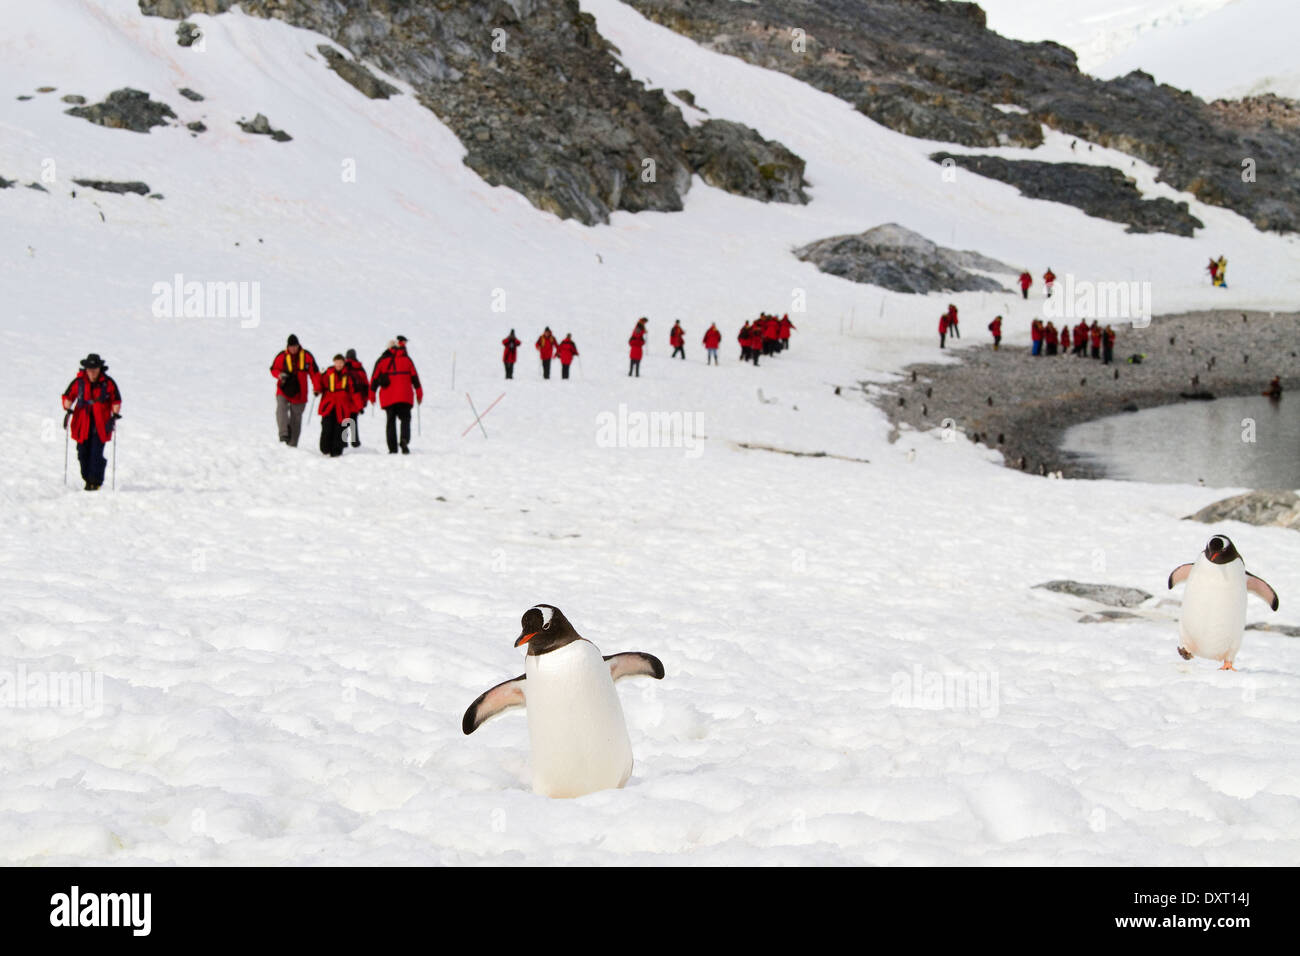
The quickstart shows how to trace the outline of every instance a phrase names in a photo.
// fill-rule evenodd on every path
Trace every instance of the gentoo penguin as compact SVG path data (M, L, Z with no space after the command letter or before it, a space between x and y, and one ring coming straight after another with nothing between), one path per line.
M1245 570L1244 561L1227 535L1217 534L1208 541L1204 550L1194 563L1180 565L1168 576L1169 589L1186 580L1180 623L1179 655L1189 660L1194 656L1223 661L1221 669L1235 670L1233 663L1242 641L1245 619L1247 590L1256 593L1275 611L1280 607L1277 594L1265 581Z
M466 736L495 715L517 706L527 706L534 793L550 797L577 797L600 790L623 787L632 773L633 759L625 720L614 683L623 677L646 675L662 680L665 672L660 659L643 652L627 652L603 657L595 645L580 636L559 608L543 603L528 609L522 616L522 631L514 646L528 645L525 673L488 690L472 703L463 716L462 728Z

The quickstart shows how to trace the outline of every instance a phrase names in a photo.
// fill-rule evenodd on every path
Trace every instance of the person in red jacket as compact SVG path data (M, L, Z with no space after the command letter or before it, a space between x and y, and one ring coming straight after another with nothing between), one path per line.
M1089 338L1091 349L1091 356L1094 360L1100 358L1100 349L1102 338L1102 332L1096 320L1094 320L1089 330Z
M115 421L119 418L122 398L116 382L106 373L108 367L96 353L91 353L80 362L81 369L62 395L62 405L65 411L64 427L68 429L71 440L77 444L78 457L85 490L94 491L102 486L106 465L103 451L106 443L112 440Z
M1040 356L1043 346L1043 325L1040 319L1035 318L1031 324L1031 355L1036 356Z
M740 361L749 361L750 357L749 340L750 342L751 328L750 323L747 321L743 323L742 328L737 336L737 340L741 347Z
M684 346L685 338L684 331L679 320L675 320L674 324L670 331L670 344L674 348L671 357L680 357L685 360Z
M296 335L290 334L287 340L286 348L277 355L270 366L270 374L277 380L276 393L276 420L280 441L296 448L299 438L303 411L308 399L308 387L318 388L319 369L311 353L302 348Z
M779 350L779 323L775 315L768 315L764 321L762 329L762 350L764 355L770 355Z
M1002 334L1001 330L1003 318L999 315L990 323L988 327L994 339L994 349L999 351Z
M1043 277L1045 283L1046 295L1049 299L1052 295L1056 276L1049 266L1047 270L1044 274Z
M548 325L537 340L535 346L539 353L543 368L544 379L549 379L550 366L557 343L555 338Z
M954 338L960 338L958 315L958 311L955 304L950 304L947 313L949 333Z
M1080 323L1074 328L1074 354L1086 357L1088 342L1088 337L1089 327L1086 319L1081 319Z
M320 452L331 457L342 456L345 447L344 434L344 422L351 420L355 409L356 389L344 355L338 354L333 357L332 366L319 374L316 394L320 399L318 407L321 419Z
M1060 332L1060 345L1059 352L1063 355L1068 355L1071 347L1071 331L1068 323L1063 322Z
M1044 338L1046 345L1046 355L1057 355L1059 339L1058 332L1053 322L1048 321L1045 327L1044 334Z
M716 325L716 323L712 323L704 335L702 340L703 344L706 349L706 364L718 365L718 356L717 354L721 339L721 334Z
M515 330L511 329L509 335L502 340L503 350L503 361L506 379L512 379L515 365L517 361L517 351L522 343L516 336Z
M573 341L571 334L566 334L565 338L560 342L557 348L557 354L561 364L562 375L562 379L568 379L570 376L570 366L574 358L579 355L576 345Z
M940 315L938 327L941 349L945 348L945 342L949 327L949 320L947 312Z
M1022 290L1022 297L1027 300L1029 287L1032 285L1032 276L1027 269L1019 276L1019 283Z
M787 350L789 346L790 332L797 327L792 323L787 314L783 314L778 327L781 352Z
M1116 334L1111 325L1107 324L1102 334L1103 350L1103 364L1112 364L1113 360L1113 352Z
M389 453L396 454L400 448L401 454L409 454L410 418L413 403L422 403L423 393L417 370L407 352L405 336L398 336L389 343L389 347L375 363L370 382L372 404L377 401L387 414L386 435ZM398 435L398 422L400 422L400 442Z
M369 380L363 365L357 358L356 349L349 349L346 354L346 360L345 367L349 374L352 384L351 432L350 437L350 443L352 447L360 447L358 424L359 415L363 414L368 401L369 389Z
M630 355L629 378L634 374L638 377L646 337L645 320L641 319L636 326L629 340Z

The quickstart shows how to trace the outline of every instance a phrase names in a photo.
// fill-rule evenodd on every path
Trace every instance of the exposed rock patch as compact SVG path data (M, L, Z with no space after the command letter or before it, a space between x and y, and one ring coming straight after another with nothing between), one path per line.
M278 142L292 141L292 137L284 131L273 128L265 115L258 112L252 121L243 120L237 121L237 125L245 132L255 135L266 135Z
M1259 490L1231 497L1207 506L1186 519L1207 523L1219 523L1225 521L1236 521L1261 526L1276 526L1300 530L1300 495L1291 490Z
M691 130L686 140L686 155L692 167L709 184L726 191L767 202L808 203L805 191L804 161L780 143L766 140L755 130L743 124L711 118Z
M386 99L400 92L397 88L373 75L365 66L347 58L334 48L321 43L317 49L325 58L330 69L340 77L369 98L374 99Z
M183 87L178 90L179 94L187 99L196 102L200 102L206 98L197 92L187 87Z
M1144 198L1133 181L1113 167L1087 164L1004 159L1000 157L983 155L966 155L938 152L929 157L940 165L949 159L963 169L1013 185L1025 196L1072 205L1095 217L1126 224L1130 233L1162 232L1191 237L1204 223L1190 214L1188 204L1161 197L1154 199Z
M896 224L885 224L860 234L832 237L814 242L794 250L795 257L815 264L822 271L858 282L873 284L896 291L921 294L938 291L1008 291L995 280L975 273L971 269L1012 274L1016 271L1012 267L974 252L948 249Z
M130 182L119 182L82 179L75 179L74 182L78 185L100 191L119 194L133 193L146 196L150 191L146 183L136 181Z
M104 102L88 106L75 107L64 112L70 115L80 117L98 125L146 133L154 126L167 125L167 119L175 119L176 115L167 104L152 100L147 92L125 88L110 93Z
M1087 583L1061 579L1038 584L1033 587L1055 592L1067 594L1110 606L1122 608L1136 607L1150 599L1152 595L1140 589L1113 585ZM1101 612L1103 616L1135 616L1130 614L1117 615L1113 612Z

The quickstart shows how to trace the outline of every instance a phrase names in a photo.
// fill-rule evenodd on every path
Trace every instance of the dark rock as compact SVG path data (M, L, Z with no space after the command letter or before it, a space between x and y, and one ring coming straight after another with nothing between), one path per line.
M1215 524L1226 521L1237 521L1258 526L1276 526L1300 530L1300 495L1291 490L1261 490L1234 496L1209 505L1185 519Z
M363 65L345 57L337 50L325 44L319 44L317 49L325 58L330 69L363 94L372 99L386 99L400 92L396 87L376 77Z
M839 236L820 240L794 250L797 258L814 263L822 271L858 282L867 283L902 292L923 294L936 291L1007 291L1004 287L991 278L968 271L972 269L1013 274L1017 271L1011 267L973 252L946 249L896 224L886 224L857 235Z
M17 183L17 180L7 180L2 176L0 176L0 189L4 189L9 188L13 186Z
M41 86L36 89L36 92L44 94L56 91L56 87L50 86Z
M1067 580L1053 580L1033 587L1060 593L1064 593L1114 607L1135 607L1150 599L1152 595L1140 589L1103 584L1093 584Z
M206 131L207 129L206 125L200 121L196 121L186 124L187 128L196 133L201 133Z
M27 188L45 192L49 191L42 185L36 182L32 182L27 184Z
M1107 610L1085 615L1077 619L1077 623L1102 623L1128 619L1136 619L1140 616L1130 612Z
M62 102L72 105L81 105L86 103L86 99L84 96L76 94L68 94L61 97Z
M150 191L149 187L144 182L120 182L78 179L73 180L77 185L105 192L121 194L134 193L141 195L147 195Z
M1279 633L1287 637L1300 637L1300 627L1288 625L1279 625L1261 622L1248 624L1245 629L1252 630Z
M1186 202L1175 202L1166 198L1145 199L1132 181L1119 170L1106 166L1007 159L984 155L961 155L938 151L929 158L942 165L947 159L966 170L1016 186L1023 195L1072 205L1095 217L1126 224L1130 233L1162 232L1191 237L1204 223L1191 215Z
M187 99L192 101L199 102L205 100L204 96L193 90L187 87L179 88L178 92Z
M24 94L16 96L17 101L29 101L35 98L31 95Z
M804 161L778 142L766 140L755 130L742 124L724 120L710 119L692 129L685 141L686 156L692 167L709 184L732 193L767 202L808 203L808 198L804 191Z
M73 108L65 111L69 115L84 118L95 124L111 128L118 128L147 134L153 126L166 125L166 120L176 118L176 114L164 103L152 100L146 92L125 88L111 92L103 103Z
M277 142L291 141L292 137L284 131L272 128L266 116L258 112L252 121L241 120L237 121L237 125L246 132L255 135L267 135Z
M692 92L686 89L681 89L672 92L677 98L691 106L697 108L694 95Z
M200 39L202 34L200 28L195 24L189 21L185 21L178 24L176 32L178 45L185 48L189 48Z

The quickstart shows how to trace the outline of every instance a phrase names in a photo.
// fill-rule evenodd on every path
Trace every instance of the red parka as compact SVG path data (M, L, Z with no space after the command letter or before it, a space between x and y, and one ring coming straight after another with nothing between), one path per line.
M641 360L643 353L643 348L645 340L643 333L638 330L629 338L630 356L631 360Z
M517 363L517 350L522 343L519 339L512 335L502 340L503 350L503 363L512 365Z
M675 348L680 347L684 345L684 331L679 324L675 324L670 331L670 344Z
M1019 282L1022 290L1027 290L1032 284L1032 275L1028 272L1024 272L1020 275Z
M556 341L553 335L548 332L544 332L538 339L534 346L539 350L542 360L551 360L556 346Z
M373 404L377 399L383 409L400 403L411 404L417 401L422 403L423 393L417 371L404 346L400 345L385 351L377 361L371 374L370 385L371 392L370 400Z
M1031 324L1031 337L1032 341L1040 341L1043 337L1043 324L1038 320L1034 320Z
M312 389L319 389L318 377L319 370L312 354L304 348L299 347L298 355L294 356L289 353L287 348L279 353L270 365L270 374L277 379L276 395L284 395L283 384L279 382L279 376L286 372L296 375L298 380L298 389L296 394L286 396L290 404L306 404L309 392L309 384Z
M572 340L569 335L557 346L557 354L562 366L566 367L570 365L575 357L579 354L575 344Z
M320 417L333 416L339 423L351 418L357 407L356 402L359 387L354 384L351 374L345 363L344 369L338 370L331 366L319 374L319 387L316 394L320 397L319 406Z
M108 443L112 437L112 416L120 409L121 396L115 381L102 370L96 382L91 382L85 370L81 370L65 390L62 397L72 413L69 425L71 439L79 444L88 439L92 422L101 440Z
M707 330L702 340L705 347L709 349L715 349L720 346L721 334L714 324Z
M783 340L788 340L792 329L796 328L786 314L782 317L779 323L779 337Z
M364 409L368 399L369 391L369 380L362 364L359 360L354 359L345 361L345 368L351 379L353 404L352 413L356 414Z
M1058 331L1053 323L1048 323L1045 329L1044 336L1048 345L1057 345L1059 340Z
M1001 317L997 317L990 323L988 327L992 334L996 338L1001 338L1001 333L1002 321Z
M1099 348L1101 343L1102 333L1101 329L1097 326L1090 327L1089 336L1091 346L1095 348Z

